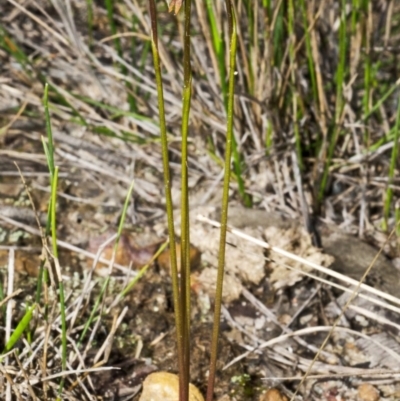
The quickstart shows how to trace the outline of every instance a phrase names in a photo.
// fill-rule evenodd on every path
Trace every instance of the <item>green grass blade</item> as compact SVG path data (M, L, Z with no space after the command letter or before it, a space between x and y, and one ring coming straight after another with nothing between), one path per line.
M218 29L217 19L216 18L213 5L213 2L206 1L206 7L207 13L211 29L211 33L212 41L218 64L219 72L219 76L221 88L223 99L226 105L227 89L226 81L225 56L225 51L223 39Z
M77 344L78 349L81 345L85 337L87 332L95 318L95 316L98 310L109 283L109 277L107 277L104 282L97 298L91 311L90 315L85 324L81 334L77 343Z
M172 197L171 192L171 180L169 168L168 143L165 114L163 88L159 55L158 46L157 19L157 14L155 0L149 0L151 24L151 41L155 76L156 80L158 99L158 106L160 122L160 131L162 150L164 182L169 237L170 243L170 256L174 306L175 321L177 333L178 361L178 368L179 372L184 372L184 355L183 330L182 309L180 304L179 285L179 279L177 265L174 222Z
M376 112L383 104L396 90L400 85L400 77L395 83L395 84L390 87L373 106L365 116L364 114L362 121L365 122L372 116L372 114Z
M182 400L186 400L189 395L190 343L190 247L189 224L189 200L188 177L188 138L191 97L192 81L190 55L191 37L190 33L191 13L191 0L185 0L184 28L184 49L183 62L184 72L183 95L182 120L181 133L181 210L181 264L180 297L182 315L183 335L184 367L184 371L180 373L180 396Z
M57 275L59 291L59 301L61 317L61 342L62 346L61 355L61 360L62 370L65 371L67 366L67 330L65 306L65 299L63 281L61 270L58 257L57 234L56 209L57 196L59 167L55 166L51 183L51 198L50 203L51 227L52 247L55 269ZM64 385L65 378L63 377L60 382L58 392L59 396L62 392Z
M295 144L298 161L300 170L303 170L303 165L302 148L298 122L299 118L298 114L298 96L296 86L296 81L295 68L296 64L295 45L296 38L294 30L295 20L294 7L293 0L288 0L288 23L289 45L289 50L290 68L291 72L290 76L292 87L292 116L294 127L293 126L294 132Z
M225 53L225 48L222 34L219 32L212 2L206 2L206 6L209 22L210 21L212 41L218 64L221 90L226 111L228 107L228 90L226 82ZM237 179L239 193L246 207L251 207L252 203L251 197L245 192L245 185L243 177L243 162L237 146L235 138L233 137L232 147L234 164L234 169Z
M399 95L398 102L397 112L394 130L394 141L391 156L390 166L389 168L388 185L384 206L384 211L383 228L386 232L388 229L388 220L390 215L391 205L393 198L393 191L392 187L393 181L395 175L395 171L396 165L398 161L398 153L400 134L400 97Z
M114 42L115 48L119 57L122 59L123 57L123 51L120 38L117 35L118 32L117 29L114 16L114 0L105 0L106 7L108 20L111 32L114 37L115 35ZM130 106L130 110L133 111L137 110L136 102L135 99L130 92L132 89L130 82L125 82L126 87L128 92L128 102ZM120 63L120 70L123 75L128 75L128 70L126 66Z
M5 294L3 285L3 281L1 279L0 282L0 305L2 300L3 301L5 297ZM4 303L0 308L0 316L5 316L6 309L6 305ZM4 321L0 321L2 322L0 323L4 325L5 322Z
M65 307L65 301L63 281L58 257L57 234L56 209L59 167L54 164L54 147L51 122L48 104L48 84L45 85L43 104L44 104L47 138L47 143L42 139L44 149L50 174L51 186L51 196L48 211L48 217L46 227L46 237L50 232L52 239L52 247L55 269L59 285L59 301L61 317L61 332L62 352L61 350L62 368L64 372L66 370L67 350L67 331ZM63 389L65 380L63 376L60 382L58 393L60 395ZM41 290L38 286L42 284L42 279L38 279L37 295L37 299ZM44 274L43 267L41 264L40 276Z
M49 110L48 99L48 93L49 85L46 83L45 85L43 102L45 114L46 130L48 142L47 144L48 148L47 152L45 151L49 170L51 177L54 175L55 166L54 163L54 152L53 137Z
M42 142L49 170L50 176L50 180L52 183L52 178L54 175L55 166L54 165L54 150L53 139L50 115L49 111L48 98L48 92L49 86L46 82L44 89L43 103L45 114L45 119L47 139L47 144L42 136ZM43 282L47 282L48 278L48 273L46 269L44 269L45 261L46 260L42 260L40 264L37 283L36 294L36 302L39 303L41 297ZM51 213L51 201L49 204L45 230L45 235L46 237L50 235ZM47 305L45 305L45 309L47 309Z
M25 72L31 77L31 71L26 67L30 65L29 58L21 49L11 38L11 37L6 30L1 24L0 27L0 47L4 49L8 53L14 57L17 61L24 69Z
M32 306L28 308L23 317L18 324L16 328L5 346L4 352L7 352L11 350L19 339L21 338L24 332L27 328L32 318L34 310L36 309L37 305L38 304L33 304Z
M336 93L335 116L335 124L339 123L344 105L343 90L344 80L345 82L346 62L347 39L346 30L346 0L341 0L340 26L339 29L339 60L336 75Z
M50 206L51 214L50 212L51 218L51 226L52 246L53 254L54 258L58 258L57 234L56 223L56 207L57 193L58 179L58 175L59 167L57 166L54 170L51 183L51 199Z
M236 18L231 0L226 0L230 28L229 71L229 80L227 126L225 160L225 172L224 177L222 206L220 239L218 261L218 272L216 290L214 316L209 374L206 401L212 401L214 393L214 389L218 348L218 343L220 328L223 283L225 259L226 238L228 214L229 189L232 151L234 112L234 89L235 67L237 44L237 35Z
M274 28L272 35L273 39L273 46L274 58L273 62L275 67L280 68L284 55L284 48L281 44L285 42L285 33L284 12L284 1L278 3L279 7Z

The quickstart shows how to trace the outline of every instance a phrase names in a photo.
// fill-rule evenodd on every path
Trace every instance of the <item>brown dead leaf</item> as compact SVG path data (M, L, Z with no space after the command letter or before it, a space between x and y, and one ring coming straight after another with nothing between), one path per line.
M156 252L159 247L164 241L154 239L149 243L149 239L145 239L138 237L134 238L132 234L127 231L122 233L115 257L115 263L128 267L131 262L134 269L139 269L148 263ZM111 231L93 238L89 241L88 250L93 253L97 253L100 246L108 240L113 234ZM190 252L191 269L195 269L200 266L201 258L201 252L195 247L191 245ZM157 259L158 266L170 271L170 252L167 248ZM100 256L111 261L114 247L114 241L106 246ZM180 269L180 244L176 243L178 271ZM105 264L99 262L97 268L104 268ZM88 265L92 264L90 259Z
M201 252L195 247L191 245L190 250L190 264L191 270L199 268L201 261ZM160 267L170 272L170 251L171 250L167 249L157 258L157 262ZM176 249L177 259L178 271L180 271L181 264L180 257L181 251L181 247L179 243L176 243Z
M140 247L137 246L132 236L128 232L124 232L121 236L115 257L115 263L125 266L128 266L132 261L133 268L140 268L149 262L160 243L155 243ZM88 252L96 253L101 245L114 234L110 232L107 232L97 237L91 238L88 245ZM106 246L101 254L101 257L111 261L114 247L114 241ZM102 263L98 263L97 268L103 268L106 266ZM91 265L91 260L88 260L88 265Z

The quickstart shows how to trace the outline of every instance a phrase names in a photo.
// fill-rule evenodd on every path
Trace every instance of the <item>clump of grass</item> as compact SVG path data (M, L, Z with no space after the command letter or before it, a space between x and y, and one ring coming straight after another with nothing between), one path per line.
M391 3L391 13L378 18L379 9L370 1L350 0L336 3L301 1L298 8L293 2L260 0L235 3L238 19L238 95L235 102L235 116L236 138L233 143L234 158L232 179L237 183L237 190L244 204L251 205L253 175L258 172L259 164L251 162L253 153L264 152L266 161L273 160L280 151L296 152L296 159L302 166L302 181L309 181L313 193L312 208L315 214L324 213L324 199L331 194L331 182L335 180L334 173L346 165L350 152L371 153L393 140L394 129L387 132L382 123L393 118L392 102L400 82L388 78L393 60L391 41L396 47L395 22L398 17L398 8ZM76 121L101 135L119 137L128 142L149 143L148 132L157 132L156 114L151 103L156 87L145 75L150 59L147 55L151 42L142 39L148 29L143 5L128 1L125 7L117 7L111 2L97 3L87 0L88 37L90 43L95 25L95 13L103 6L102 14L108 17L107 35L111 32L114 50L111 55L117 71L113 72L115 78L131 85L127 90L135 99L137 107L131 115L121 107L106 108L108 100L78 98L84 104L96 107L95 101L102 107L103 123L93 122L88 114L75 104L76 96L70 93L57 93L58 86L52 83L50 87L54 107L67 106L72 121ZM206 127L206 138L209 154L216 164L222 165L221 148L222 129L214 126L209 121L221 123L226 114L227 100L226 57L227 31L221 4L206 3L206 7L197 0L194 11L195 21L200 23L191 43L204 38L205 45L203 63L193 63L194 76L204 85L208 85L215 111L195 95L192 117L197 124ZM160 45L160 56L169 78L166 82L169 97L166 103L166 112L174 115L181 95L176 81L183 64L176 46L176 24L163 15L163 39ZM2 26L0 33L0 46L19 63L27 74L46 82L24 46L10 34L12 27ZM120 131L106 122L115 120L125 116L135 128ZM369 164L363 163L359 173L367 182L360 191L368 193L367 188L377 189L368 180ZM102 40L93 44L93 51L108 52ZM132 27L132 45L126 42L127 32L119 32ZM95 57L97 63L91 66L101 74L101 65ZM359 145L357 149L350 138L355 134ZM369 203L384 199L381 192ZM384 171L389 181L389 167ZM384 201L379 204L383 213ZM56 37L65 44L64 37ZM179 130L171 129L172 136ZM165 10L165 5L160 5L160 10ZM124 58L133 60L127 63Z

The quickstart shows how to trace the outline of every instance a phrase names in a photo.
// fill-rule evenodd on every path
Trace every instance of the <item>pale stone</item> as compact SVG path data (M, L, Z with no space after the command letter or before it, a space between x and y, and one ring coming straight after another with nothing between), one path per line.
M259 397L259 401L288 401L288 398L277 389L275 388L271 388L273 389L270 389Z
M378 390L372 385L368 383L362 383L358 388L358 398L362 401L377 401L381 398L380 397Z
M155 372L146 377L143 383L143 389L139 401L179 401L179 379L178 375L166 372ZM199 390L194 385L190 384L189 387L189 401L205 401Z

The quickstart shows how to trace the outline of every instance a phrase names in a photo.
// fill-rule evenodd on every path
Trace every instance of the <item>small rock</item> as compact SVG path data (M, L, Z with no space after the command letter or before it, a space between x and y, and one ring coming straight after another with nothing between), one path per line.
M358 397L360 401L378 401L380 398L379 391L372 385L368 383L362 383L358 388Z
M288 401L288 398L277 389L275 388L271 388L273 389L270 389L265 393L260 396L259 401Z
M143 389L139 401L175 401L179 399L179 377L175 374L164 372L156 372L147 376L143 383ZM189 401L205 401L199 390L194 385L190 384L189 387Z
M292 316L291 316L288 314L283 314L279 316L278 317L278 321L283 325L288 325L292 320Z

